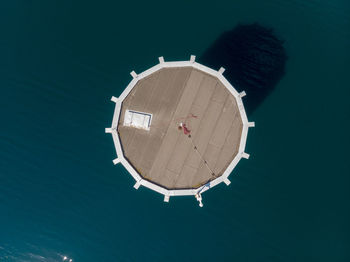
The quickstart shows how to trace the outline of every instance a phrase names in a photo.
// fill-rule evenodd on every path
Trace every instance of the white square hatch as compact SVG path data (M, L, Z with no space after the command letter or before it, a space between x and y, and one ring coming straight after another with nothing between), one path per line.
M141 129L150 130L150 127L152 118L152 114L130 110L126 110L125 112L124 119L124 126L129 126Z

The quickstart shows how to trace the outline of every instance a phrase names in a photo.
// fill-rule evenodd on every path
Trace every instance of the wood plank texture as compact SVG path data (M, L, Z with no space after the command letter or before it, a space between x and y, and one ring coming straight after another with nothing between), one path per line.
M235 99L225 87L217 78L191 67L161 69L144 79L138 82L124 101L118 126L118 131L125 156L134 168L146 179L154 183L169 189L175 189L196 188L221 175L238 152L239 144L243 125ZM124 116L126 109L149 113L153 115L150 131L123 126ZM183 122L191 130L190 137L177 128Z

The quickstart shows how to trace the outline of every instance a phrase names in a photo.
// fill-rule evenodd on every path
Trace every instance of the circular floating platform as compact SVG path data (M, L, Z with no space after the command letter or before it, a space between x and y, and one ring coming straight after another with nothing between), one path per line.
M245 95L244 91L239 94L223 76L224 68L216 71L195 62L195 57L191 56L190 61L172 62L165 62L161 56L158 64L138 75L133 70L132 74L133 79L119 98L112 97L112 101L116 103L114 115L111 128L106 128L106 132L112 134L118 157L112 161L116 164L121 162L136 181L135 189L142 185L165 195L164 201L168 202L170 196L183 195L196 195L197 200L201 202L201 193L222 182L230 184L228 177L241 158L250 157L244 152L247 136L248 128L254 126L254 122L248 122L244 107L241 98Z

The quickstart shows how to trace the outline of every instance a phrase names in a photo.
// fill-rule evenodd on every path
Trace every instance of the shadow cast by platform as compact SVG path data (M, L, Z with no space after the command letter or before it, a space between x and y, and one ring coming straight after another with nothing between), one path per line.
M198 60L201 63L215 69L222 67L226 69L224 74L228 81L240 92L244 90L247 94L245 105L246 111L248 115L254 112L257 108L274 89L285 73L285 66L287 58L286 52L283 45L284 42L276 36L271 28L266 28L256 23L247 25L238 25L233 29L222 34L203 54Z

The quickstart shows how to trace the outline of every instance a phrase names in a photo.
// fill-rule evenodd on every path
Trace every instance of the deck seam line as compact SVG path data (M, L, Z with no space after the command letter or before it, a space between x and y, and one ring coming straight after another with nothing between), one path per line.
M179 96L176 106L172 114L171 120L169 122L168 126L166 130L165 135L165 137L167 133L168 133L173 121L174 116L180 101L182 97L182 96L183 95ZM183 92L191 75L193 71L193 68L191 68L191 70L190 74L189 74L187 79L184 83L184 84L182 88L182 92ZM163 140L159 150L156 157L157 160L157 157L161 148L162 148L163 144L165 140ZM153 165L154 167L155 162L153 162L151 169L152 171ZM165 168L167 168L167 164L166 162Z
M220 80L216 79L216 84L215 84L213 92L210 97L208 101L208 103L205 108L204 112L201 118L196 131L194 135L195 137L197 133L201 124L205 114L206 114L208 109L209 103L211 100L215 92L215 90ZM179 171L179 176L181 176L183 169L184 165L189 161L184 161L184 163L182 167L180 173ZM187 153L187 155L186 159L188 159L189 153L190 155L191 151L190 149ZM192 167L197 170L195 171L198 172L199 166L197 167ZM192 108L194 101L194 99L191 105L191 109ZM193 144L195 144L194 139L192 140ZM204 78L204 76L201 82L201 83L201 85ZM212 77L212 76L208 74L208 75ZM178 176L177 179L179 178ZM200 161L202 161L201 159ZM199 154L199 151L198 152ZM191 183L192 185L192 182Z
M226 167L222 168L226 170L228 166L229 166L232 161L228 161L230 162L226 165L224 166ZM238 112L239 114L239 110L238 109L235 113L235 117L232 119L235 119L237 115ZM235 121L233 120L230 126L230 130L234 124ZM229 136L229 134L228 134L225 139L224 145L225 143L226 145L226 142ZM223 151L224 147L224 146L223 146L220 151L220 156ZM214 171L217 166L217 163L219 162L216 162L214 169ZM234 157L236 156L239 150L237 150L237 152L235 156ZM224 170L221 175L225 172ZM221 169L220 172L218 173L221 173ZM240 119L240 116L239 117Z
M188 110L191 110L193 103L200 89L200 87L203 81L204 77L202 75L198 89L190 106L190 109ZM177 188L175 186L177 182L177 177L179 176L176 176L176 180L174 185L173 188ZM180 136L180 134L179 134L176 139L176 145ZM175 147L174 147L171 153L171 157L172 156L175 149ZM169 160L168 160L166 164L166 168L168 168ZM174 115L173 115L171 123L174 123L172 122L176 119L174 119ZM177 108L179 104L178 102L176 109L177 109ZM178 174L181 174L181 170L180 173ZM187 82L186 83L187 85ZM182 96L181 97L182 99ZM180 103L180 100L179 101ZM176 113L176 110L175 111ZM182 171L182 168L181 169Z
M208 138L208 142L205 148L205 150L202 157L204 160L204 157L208 149L208 145L210 140L213 135L213 133L214 132L212 132L209 139ZM222 110L223 110L224 106L226 103L227 99L229 99L229 96L228 95L225 99L225 102L224 100L222 108L220 111L220 114L222 114ZM221 118L219 117L217 118L216 118L214 127L213 131L215 130L215 126L217 125L218 121ZM210 173L211 177L209 180L210 181L212 181L213 179L213 175L211 174ZM213 168L210 168L210 171L212 172ZM216 178L216 176L214 176L214 180ZM203 185L202 183L201 186Z

